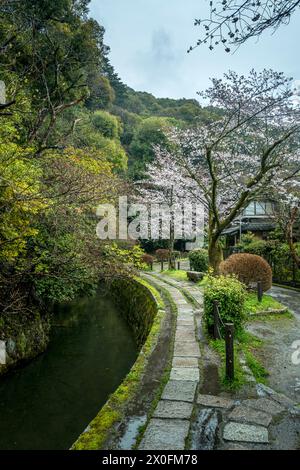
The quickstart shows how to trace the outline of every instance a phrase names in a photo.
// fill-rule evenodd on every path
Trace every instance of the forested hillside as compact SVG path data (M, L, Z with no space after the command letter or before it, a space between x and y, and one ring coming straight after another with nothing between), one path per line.
M119 194L123 194L129 178L143 177L145 165L153 156L153 144L169 145L163 131L173 124L180 127L206 119L210 110L202 109L196 100L157 99L149 93L134 91L122 82L109 60L109 49L104 40L104 28L88 16L89 0L1 0L0 31L0 79L6 92L0 107L0 180L1 224L0 228L1 300L1 323L10 324L13 312L30 317L54 302L72 299L81 294L95 291L99 277L110 278L128 273L128 260L132 261L131 267L139 261L139 248L125 250L112 244L101 243L95 236L96 219L95 210L99 202L114 202Z

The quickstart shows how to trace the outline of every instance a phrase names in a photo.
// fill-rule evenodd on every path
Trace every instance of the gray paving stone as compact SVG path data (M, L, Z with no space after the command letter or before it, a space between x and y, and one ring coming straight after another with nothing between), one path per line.
M232 408L234 406L235 402L234 400L223 397L210 395L205 395L199 394L197 398L197 402L198 404L203 406L219 408L228 409Z
M289 408L295 405L295 402L283 394L277 392L263 384L257 384L256 387L258 396L261 397L267 397L275 401L284 407Z
M180 307L177 306L178 317L179 316L185 315L188 316L192 316L194 315L194 311L193 310Z
M193 404L191 403L176 401L160 400L156 409L153 415L154 418L161 418L190 419L192 412L193 408Z
M175 368L182 368L180 367L187 368L197 368L198 366L198 359L193 357L178 357L174 356L173 359L172 367Z
M196 357L200 357L200 352L199 348L198 343L194 342L189 342L175 341L174 350L174 355L177 356L185 356Z
M243 402L245 406L251 407L268 413L275 416L284 412L284 408L276 402L270 399L264 398L258 398L260 399L255 399L251 400L251 399L246 400Z
M191 328L187 329L183 329L182 327L178 326L176 330L175 338L175 342L182 342L180 341L187 342L195 342L195 332L193 327L191 324Z
M223 437L225 440L242 442L263 443L269 443L268 431L265 427L248 424L237 423L233 422L228 422L225 426L223 433Z
M194 326L194 319L193 317L189 317L179 318L178 316L177 321L177 326L184 325L189 325Z
M180 315L180 313L177 317L177 325L179 325L179 321L182 320L186 320L190 322L190 324L194 326L194 316L192 315L184 314Z
M162 395L162 399L167 400L184 401L189 402L193 402L194 400L197 384L196 382L192 381L188 381L170 380L167 384L164 390Z
M229 420L245 423L255 424L263 426L268 427L272 421L272 416L262 411L242 405L235 408L229 415Z
M188 434L189 426L189 420L171 419L158 419L151 419L141 443L139 447L140 450L184 450L185 446L185 440Z
M199 380L199 369L197 368L172 368L170 376L170 380L181 380L194 381L198 382Z

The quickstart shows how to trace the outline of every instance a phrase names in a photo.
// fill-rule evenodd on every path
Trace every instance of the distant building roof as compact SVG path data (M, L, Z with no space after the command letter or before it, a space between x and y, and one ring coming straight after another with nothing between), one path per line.
M256 221L254 222L242 222L241 228L243 233L244 232L248 232L246 231L255 232L270 231L275 229L276 227L276 223L274 222L270 222ZM233 235L240 232L240 225L236 225L230 227L222 232L223 235Z

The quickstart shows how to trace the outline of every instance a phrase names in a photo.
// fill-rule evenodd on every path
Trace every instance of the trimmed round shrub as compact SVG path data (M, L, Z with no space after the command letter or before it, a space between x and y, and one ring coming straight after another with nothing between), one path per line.
M160 249L156 250L155 254L158 261L167 261L169 260L170 252L168 249Z
M232 254L228 259L222 262L220 266L220 273L226 275L235 274L240 281L248 287L253 287L253 284L257 284L258 280L262 282L263 291L266 291L270 289L272 285L272 270L269 264L261 256L246 253Z
M189 257L191 269L192 269L199 272L207 272L208 270L209 264L208 251L204 249L196 249L198 250L194 250L189 253Z
M209 334L213 334L214 318L213 310L214 306L214 301L218 301L219 309L219 313L223 323L233 323L235 328L236 333L240 332L245 318L244 301L245 303L246 290L244 285L235 277L222 275L217 277L210 276L209 281L204 291L204 318ZM221 324L220 330L223 335L224 333L224 328Z
M141 258L141 261L149 266L151 266L151 265L154 261L154 257L148 254L143 254Z

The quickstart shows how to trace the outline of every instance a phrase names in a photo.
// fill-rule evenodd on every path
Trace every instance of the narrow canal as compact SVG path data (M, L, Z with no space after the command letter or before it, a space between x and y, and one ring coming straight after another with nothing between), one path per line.
M68 449L95 416L112 392L116 389L131 367L137 357L137 348L130 329L110 298L99 294L91 299L83 299L75 304L60 306L55 313L54 322L49 346L46 352L27 365L0 379L0 449L39 450Z

